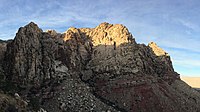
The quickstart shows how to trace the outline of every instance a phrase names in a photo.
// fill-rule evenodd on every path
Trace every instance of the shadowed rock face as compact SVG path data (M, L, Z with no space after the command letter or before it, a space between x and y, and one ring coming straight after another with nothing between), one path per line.
M143 44L137 44L134 38L125 26L118 24L115 25L107 23L103 23L94 28L69 28L65 33L61 34L53 30L48 30L47 32L43 32L35 23L32 22L24 27L20 28L14 40L5 44L0 44L2 48L0 58L2 61L2 72L7 82L17 85L18 91L25 100L37 99L40 107L52 112L57 111L116 111L139 112L196 112L200 111L200 94L179 79L179 74L174 71L170 57L167 53L152 42L147 46ZM32 107L29 108L35 107L30 101Z
M7 42L5 41L1 41L0 39L0 59L1 63L4 58L4 54L5 56Z
M5 62L4 66L7 78L13 82L19 84L17 85L22 86L24 87L30 85L39 86L43 83L51 81L51 79L56 79L57 75L55 65L56 67L56 62L55 62L57 50L62 43L63 42L59 43L59 37L55 37L58 38L58 39L53 38L50 34L46 33L43 32L35 23L31 22L31 23L19 29L18 33L17 33L15 38L12 42L7 45L7 49L5 57Z

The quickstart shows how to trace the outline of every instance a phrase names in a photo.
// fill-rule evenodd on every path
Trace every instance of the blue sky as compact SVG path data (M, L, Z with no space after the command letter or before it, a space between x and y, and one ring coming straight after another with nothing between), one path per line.
M169 53L172 59L175 70L182 75L191 76L200 76L200 7L200 0L73 0L5 0L0 0L0 39L13 39L19 27L23 26L32 21L38 24L43 30L50 29L54 29L59 32L63 32L67 30L70 26L79 27L94 27L103 22L116 23L124 24L135 37L137 42L146 44L152 41L156 42L157 44Z

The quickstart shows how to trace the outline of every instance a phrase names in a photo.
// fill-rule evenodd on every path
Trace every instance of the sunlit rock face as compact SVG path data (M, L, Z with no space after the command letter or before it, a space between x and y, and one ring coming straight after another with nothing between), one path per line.
M77 37L86 37L93 41L92 42L94 46L103 45L113 45L115 41L116 45L117 46L118 46L123 43L127 43L129 42L136 43L135 40L132 35L125 26L124 26L120 24L116 24L116 25L111 24L104 22L106 23L102 23L98 26L94 28L79 28L81 29L73 28L73 27L68 29L65 33L65 37L64 39L65 41L71 39L69 38L74 36Z
M78 111L107 111L138 112L196 112L200 111L200 94L179 79L179 74L174 71L170 57L165 51L152 42L147 46L143 44L136 44L135 39L125 26L118 24L101 23L101 24L94 28L76 28L72 27L62 34L58 33L54 30L48 30L44 33L35 23L31 23L19 29L14 40L5 44L2 48L7 48L0 51L0 59L2 59L2 67L4 72L5 80L14 84L23 89L18 91L25 100L37 99L39 106L49 111L65 111L69 112Z

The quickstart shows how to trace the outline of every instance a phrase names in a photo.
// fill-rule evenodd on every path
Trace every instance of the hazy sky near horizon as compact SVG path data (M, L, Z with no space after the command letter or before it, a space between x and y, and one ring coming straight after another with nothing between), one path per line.
M114 24L119 23L125 25L134 36L137 42L146 44L152 41L156 42L162 48L169 53L172 59L175 70L182 75L191 76L200 76L200 7L200 0L74 0L76 1L68 0L0 0L0 39L6 40L7 39L13 39L19 27L23 26L27 24L32 21L36 23L44 30L50 29L54 29L59 32L63 32L67 30L70 26L79 27L94 27L103 22L108 22Z

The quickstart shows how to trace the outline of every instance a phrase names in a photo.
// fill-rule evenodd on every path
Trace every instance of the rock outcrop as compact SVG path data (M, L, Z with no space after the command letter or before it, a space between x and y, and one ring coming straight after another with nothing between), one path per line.
M4 88L7 84L15 86L16 90L8 92L12 94L17 91L21 96L22 99L30 101L29 104L30 105L29 110L38 110L42 108L50 112L61 111L71 112L76 111L84 111L88 112L99 111L115 112L119 111L126 112L196 112L200 111L200 94L196 91L180 80L179 74L174 71L170 57L165 51L152 42L147 46L143 44L136 44L135 39L125 26L118 24L115 25L107 23L103 23L94 28L74 28L72 27L62 34L58 33L54 30L49 30L44 32L34 23L32 22L24 27L20 28L13 41L6 43L0 43L0 60L2 60L1 69L5 82Z
M26 27L21 27L16 35L15 39L10 43L7 46L7 50L5 56L5 62L3 67L4 67L7 79L15 83L20 86L25 88L35 86L33 87L38 87L45 83L47 84L53 80L57 81L57 79L63 75L59 75L58 71L56 71L56 63L57 53L60 46L62 46L63 42L59 40L59 37L52 37L52 35L48 33L43 32L35 23L31 22L31 23L25 26Z
M0 40L0 62L2 62L4 58L5 55L7 42L5 41Z

